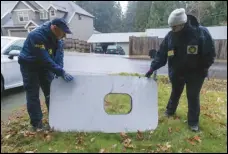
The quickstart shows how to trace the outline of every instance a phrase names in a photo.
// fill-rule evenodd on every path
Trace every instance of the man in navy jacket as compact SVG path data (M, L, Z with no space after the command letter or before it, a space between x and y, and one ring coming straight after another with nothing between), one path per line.
M61 39L67 34L72 34L68 27L64 19L58 18L51 21L45 23L28 34L28 36L20 53L18 60L20 67L23 79L24 86L26 93L27 105L27 109L30 117L30 121L33 130L39 129L43 129L42 119L43 115L41 109L39 95L40 86L43 92L45 97L45 101L49 111L50 88L51 82L55 76L61 76L64 80L68 82L74 79L72 76L64 71L63 66L63 42Z
M145 76L150 77L154 71L165 65L168 60L168 66L169 76L172 86L172 90L170 98L166 108L165 116L172 116L176 111L180 97L186 84L187 95L188 103L188 124L192 131L198 131L199 129L200 102L199 99L200 91L202 87L204 80L208 73L209 67L214 63L215 53L214 42L208 30L204 27L199 25L196 18L191 15L186 15L184 9L175 9L170 15L168 19L168 23L172 30L166 35L155 58L152 62L149 70Z

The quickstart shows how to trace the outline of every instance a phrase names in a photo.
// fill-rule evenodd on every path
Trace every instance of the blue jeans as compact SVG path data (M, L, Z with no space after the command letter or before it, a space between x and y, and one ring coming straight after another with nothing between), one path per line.
M43 115L41 109L40 101L39 96L39 90L41 86L41 88L44 94L45 98L45 102L49 112L50 89L51 83L51 82L53 79L53 74L48 71L49 70L30 68L29 66L21 65L20 64L21 75L22 73L24 87L26 92L27 108L28 113L30 118L30 123L33 127L37 127L42 121Z

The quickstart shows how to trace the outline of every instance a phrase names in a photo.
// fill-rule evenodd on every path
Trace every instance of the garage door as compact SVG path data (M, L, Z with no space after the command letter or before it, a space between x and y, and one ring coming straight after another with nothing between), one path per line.
M28 33L28 31L26 30L10 30L10 36L21 37L27 37Z

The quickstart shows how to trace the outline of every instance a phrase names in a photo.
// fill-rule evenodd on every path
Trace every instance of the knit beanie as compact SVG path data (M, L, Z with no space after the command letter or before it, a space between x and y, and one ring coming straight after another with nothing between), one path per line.
M185 9L183 8L179 8L181 9L175 9L174 12L173 10L169 16L168 20L168 24L170 27L186 23L187 21L187 16L185 12Z

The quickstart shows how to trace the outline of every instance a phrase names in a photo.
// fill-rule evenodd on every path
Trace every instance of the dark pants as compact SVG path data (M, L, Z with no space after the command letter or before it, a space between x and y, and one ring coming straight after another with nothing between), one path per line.
M169 101L167 105L167 110L169 114L174 114L176 111L179 101L179 100L184 88L185 83L186 84L186 88L188 104L188 123L190 126L197 125L198 125L199 121L200 109L200 99L199 101L200 95L200 91L202 87L205 77L201 75L195 74L190 74L192 75L187 75L182 77L180 76L171 78L172 90L171 95Z
M20 65L20 67L23 79L24 87L26 92L27 108L28 113L30 117L30 122L32 126L37 127L40 123L42 119L43 115L41 109L40 101L39 96L39 90L41 86L41 88L44 94L45 98L45 102L49 112L50 89L50 87L52 79L53 79L49 71L41 69L35 69L24 65Z

